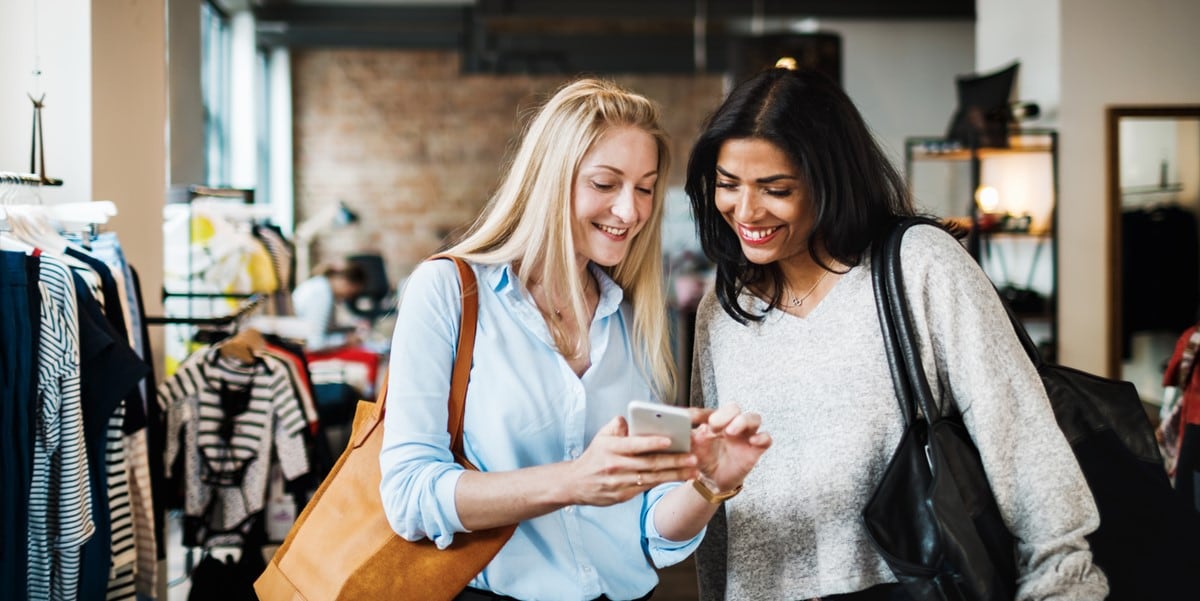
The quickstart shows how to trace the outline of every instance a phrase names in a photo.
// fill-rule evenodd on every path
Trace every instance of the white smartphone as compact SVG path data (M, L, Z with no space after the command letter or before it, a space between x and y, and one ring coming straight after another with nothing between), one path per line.
M665 452L676 453L689 453L692 426L690 412L686 408L638 400L634 400L627 405L627 418L630 435L659 435L669 437L672 443Z

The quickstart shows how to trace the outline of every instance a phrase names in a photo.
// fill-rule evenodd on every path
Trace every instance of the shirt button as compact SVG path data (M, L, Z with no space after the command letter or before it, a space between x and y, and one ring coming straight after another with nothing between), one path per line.
M573 513L574 511L574 506L568 506L564 508L564 511L568 513Z
M592 570L590 566L583 566L582 568L582 572L590 574Z
M570 456L573 458L578 458L580 454L580 452L578 448L573 448L569 449Z

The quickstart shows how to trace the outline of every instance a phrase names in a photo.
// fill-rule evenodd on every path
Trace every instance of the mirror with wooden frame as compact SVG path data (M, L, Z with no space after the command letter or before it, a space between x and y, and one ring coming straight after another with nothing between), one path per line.
M1133 382L1145 402L1160 405L1163 393L1162 374L1180 336L1200 319L1200 109L1200 105L1176 106L1114 106L1107 109L1108 193L1110 232L1109 264L1111 268L1109 371L1112 376Z

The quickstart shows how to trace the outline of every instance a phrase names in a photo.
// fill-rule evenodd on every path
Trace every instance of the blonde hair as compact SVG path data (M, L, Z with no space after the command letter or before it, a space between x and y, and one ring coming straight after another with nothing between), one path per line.
M585 347L583 338L590 331L583 288L578 278L562 276L573 272L577 266L572 226L572 189L584 156L605 133L619 127L636 127L653 137L658 148L657 181L654 187L652 210L642 229L633 239L626 257L616 266L604 270L623 290L633 309L632 336L636 355L645 375L667 403L674 399L675 372L668 339L661 248L661 224L670 157L667 134L660 125L656 104L611 82L585 78L562 86L531 119L498 187L482 213L463 238L445 252L475 262L491 264L515 263L522 286L527 287L538 281L550 297L569 300L580 338L572 340L554 320L547 320L558 351L569 357L579 357Z

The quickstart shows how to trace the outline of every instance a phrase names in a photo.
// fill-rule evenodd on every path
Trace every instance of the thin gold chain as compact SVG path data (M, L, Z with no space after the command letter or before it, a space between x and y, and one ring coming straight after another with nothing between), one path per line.
M802 296L798 298L793 295L791 298L791 306L797 308L801 307L806 299L810 297L815 291L829 272L828 270L823 270L822 274L810 289Z

